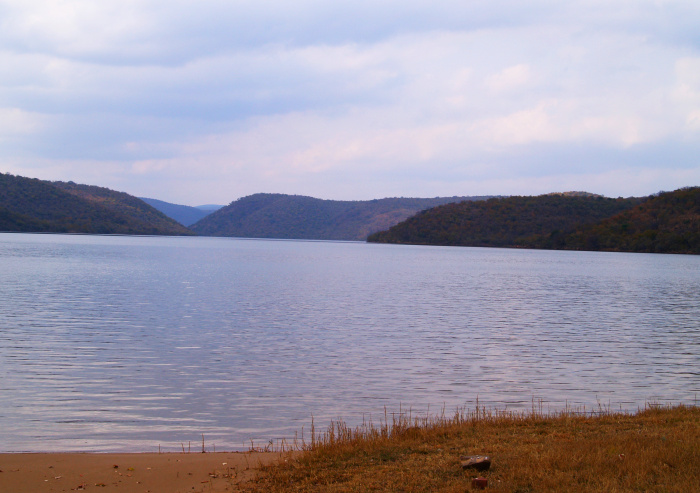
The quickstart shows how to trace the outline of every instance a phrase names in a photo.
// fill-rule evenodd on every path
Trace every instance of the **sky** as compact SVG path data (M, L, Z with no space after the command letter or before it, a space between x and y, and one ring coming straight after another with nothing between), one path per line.
M48 180L76 181L185 205L224 204L257 192L297 194L336 200L467 195L534 195L562 191L587 191L608 196L639 196L700 184L700 3L696 0L423 0L118 0L0 0L0 172Z

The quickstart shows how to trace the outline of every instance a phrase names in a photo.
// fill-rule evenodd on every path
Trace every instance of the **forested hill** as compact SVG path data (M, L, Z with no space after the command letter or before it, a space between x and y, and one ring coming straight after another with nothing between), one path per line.
M538 246L545 248L663 253L687 253L700 254L700 187L690 187L671 192L661 193L652 197L635 207L595 224L578 228L576 232L567 235L559 233L538 240Z
M343 201L325 200L304 196L277 194L256 194L239 199L218 210L191 226L192 230L201 235L259 238L348 240L365 240L369 234L388 228L424 209L451 202L484 199L488 197L445 197L425 199L417 198L389 198L366 201Z
M51 182L0 173L0 231L92 233L103 234L174 235L192 234L188 229L154 209L139 199L128 194L99 187L60 182Z
M424 211L385 231L374 234L367 239L371 242L466 246L507 247L536 247L543 238L554 234L574 232L580 225L596 223L640 204L643 198L614 199L582 193L565 193L536 196L516 196L476 202L464 202L440 206Z

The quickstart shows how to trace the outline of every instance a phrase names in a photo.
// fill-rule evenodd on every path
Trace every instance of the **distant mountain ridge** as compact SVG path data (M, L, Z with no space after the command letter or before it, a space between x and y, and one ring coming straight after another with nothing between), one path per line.
M221 208L225 206L226 205L214 204L203 204L205 205L193 206L196 208L200 210L208 212L212 212Z
M81 185L70 182L51 182L0 173L0 231L111 234L155 235L192 235L189 230L137 198L127 194L96 186Z
M690 187L640 198L612 199L585 192L561 192L532 197L500 197L486 196L419 198L390 198L361 201L324 200L306 196L260 193L241 198L200 219L189 229L139 198L103 187L64 182L52 182L0 173L0 231L151 235L199 235L259 238L333 240L365 240L372 242L465 246L478 246L700 254L700 187ZM162 207L170 206L205 215L212 206L187 207L147 198Z
M363 201L340 201L319 199L307 196L260 193L241 198L207 216L190 227L199 235L262 238L338 240L350 240L363 241L372 233L389 227L427 208L458 201L483 200L490 197L390 198Z
M171 203L156 199L140 197L139 198L156 209L183 225L188 227L195 223L215 210L224 206L214 204L193 207Z
M700 187L688 187L671 192L664 192L652 197L620 199L611 199L580 192L544 195L536 197L510 197L477 203L450 204L425 211L389 229L370 236L369 242L466 246L517 247L529 248L616 251L660 253L700 253Z

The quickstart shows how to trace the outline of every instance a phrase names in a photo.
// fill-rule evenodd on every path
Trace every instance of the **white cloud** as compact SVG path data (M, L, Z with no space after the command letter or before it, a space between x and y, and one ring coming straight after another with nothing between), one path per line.
M43 126L44 118L40 115L31 113L18 108L0 108L0 138L34 133Z
M700 131L700 57L696 58L683 58L678 60L675 67L676 69L677 83L673 93L673 98L678 106L684 114L687 127L691 132L695 132Z
M529 82L531 77L530 68L528 64L521 63L504 69L498 73L488 76L486 80L487 89L497 94L512 91L522 87Z
M353 199L353 194L439 195L460 193L455 187L496 187L500 179L504 190L519 182L537 188L546 175L559 187L578 176L579 169L558 169L554 159L578 164L583 149L600 164L640 176L653 170L698 168L693 161L700 121L700 65L696 32L700 32L700 10L696 2L672 1L552 2L364 1L301 0L297 2L147 0L101 1L0 0L0 126L1 158L40 177L64 170L74 180L137 189L163 182L162 198L201 197L194 202L228 202L235 195L271 190ZM674 150L676 164L652 153L635 166L644 149ZM627 178L646 194L649 181ZM669 172L677 181L695 175ZM601 176L598 164L590 166L592 176Z

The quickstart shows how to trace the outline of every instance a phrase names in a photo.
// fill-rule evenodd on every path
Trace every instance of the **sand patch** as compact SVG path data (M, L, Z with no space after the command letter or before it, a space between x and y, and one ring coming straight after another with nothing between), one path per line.
M289 454L266 452L219 452L215 453L179 453L107 454L75 453L0 454L0 491L9 493L68 492L77 491L147 493L168 492L172 493L219 492L237 491L237 485L250 479L258 466L289 458Z

